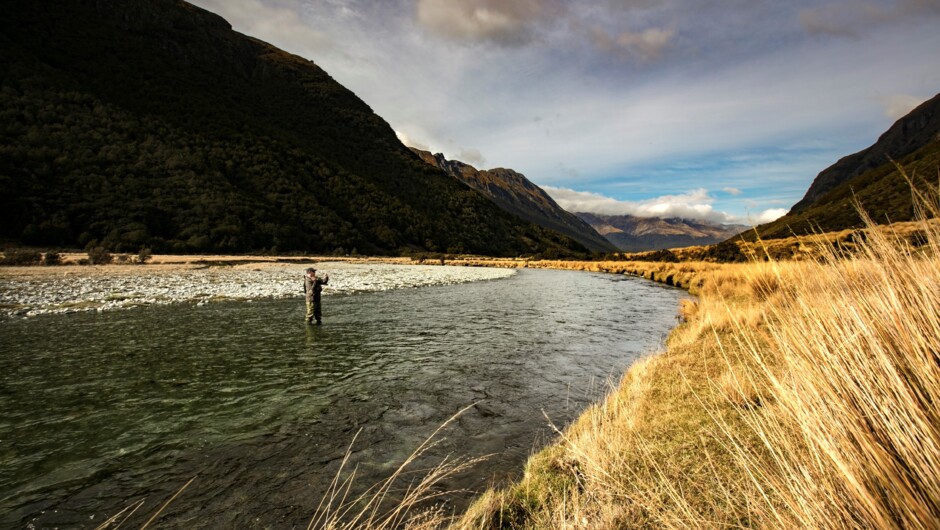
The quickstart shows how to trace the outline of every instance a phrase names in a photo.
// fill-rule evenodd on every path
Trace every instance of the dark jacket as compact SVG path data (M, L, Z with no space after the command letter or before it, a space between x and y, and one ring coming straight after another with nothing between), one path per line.
M319 276L313 279L310 278L305 275L304 280L304 286L305 298L307 302L318 301L321 295L322 286L328 284L329 278L327 275Z

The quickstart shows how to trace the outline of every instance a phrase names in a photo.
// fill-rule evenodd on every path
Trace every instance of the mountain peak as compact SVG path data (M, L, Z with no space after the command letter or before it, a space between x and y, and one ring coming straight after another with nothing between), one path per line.
M427 151L411 148L411 150L427 163L443 170L461 182L480 192L503 210L535 224L557 231L570 237L590 250L597 252L609 252L617 250L614 246L578 217L564 210L542 189L530 181L522 174L511 169L501 168L482 170L460 161L446 159L442 153L433 154Z
M707 222L676 217L671 218L641 217L630 215L608 215L593 213L580 212L575 213L624 252L637 252L711 244L720 242L740 233L749 227L742 225L721 225Z

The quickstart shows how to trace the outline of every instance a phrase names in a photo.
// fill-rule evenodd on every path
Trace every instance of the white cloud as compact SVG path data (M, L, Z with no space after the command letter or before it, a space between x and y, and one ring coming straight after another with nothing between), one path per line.
M748 217L749 224L757 225L771 222L776 220L788 213L788 210L783 208L766 209L755 217Z
M742 195L743 191L737 188L731 187L726 187L721 190L731 195L737 196Z
M894 95L882 96L880 99L884 106L884 115L893 120L897 120L906 115L916 107L927 100L921 97L917 97L905 94L892 94Z
M705 189L697 189L681 195L666 195L641 201L620 201L597 193L577 191L572 189L542 186L545 191L564 209L573 212L583 212L610 215L631 215L641 217L680 218L700 220L723 224L736 223L741 221L730 214L715 210L712 204L714 200Z
M414 140L408 136L405 132L396 130L395 133L398 138L405 146L414 148L426 151L430 151L432 149L427 145L422 143Z
M478 149L472 148L458 148L456 155L444 153L445 157L451 160L459 161L473 166L478 169L482 169L487 160ZM416 140L404 131L395 130L395 133L399 140L406 146L434 153L441 152L427 144Z
M456 160L460 161L473 166L478 169L482 169L484 164L487 162L479 150L472 148L461 148L456 157Z

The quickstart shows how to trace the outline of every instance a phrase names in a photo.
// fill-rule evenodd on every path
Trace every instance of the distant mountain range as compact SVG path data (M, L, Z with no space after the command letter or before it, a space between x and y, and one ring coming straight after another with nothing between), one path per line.
M780 238L820 231L834 231L862 226L862 221L854 204L855 197L875 222L882 223L913 220L915 214L911 187L890 160L898 162L913 179L917 189L924 192L936 194L940 167L940 93L914 109L891 126L872 146L843 158L819 173L802 200L795 204L788 214L773 222L757 227L762 238Z
M655 218L578 212L573 215L563 210L544 191L517 172L507 169L480 171L459 161L449 161L441 155L413 149L426 162L440 168L488 196L503 209L528 220L564 233L592 250L607 251L598 245L595 234L599 234L621 251L634 252L716 244L737 237L752 239L758 234L765 239L782 238L819 231L835 231L861 226L862 220L853 202L856 197L865 210L875 221L880 223L912 220L915 214L910 186L891 160L901 163L919 191L936 198L938 173L940 169L940 95L937 95L901 118L869 148L843 158L818 175L804 197L783 218L757 227L757 232L744 225L723 225L695 220L675 218ZM572 222L571 217L578 217L583 223ZM594 230L586 230L584 223Z
M563 209L542 189L514 170L501 168L486 170L479 170L463 162L445 159L444 155L411 148L426 162L445 171L488 197L506 211L537 224L561 232L595 252L638 252L697 245L706 245L723 241L749 228L745 225L723 225L688 219L605 215L593 213L570 213Z
M585 249L569 237L509 215L479 193L423 162L399 142L390 126L314 63L237 32L221 17L179 0L9 0L0 11L0 217L0 240L27 245L70 247L102 246L114 251L134 251L147 246L158 252L294 252L387 254L430 251L504 255L572 255Z
M723 225L702 221L678 218L639 217L630 215L607 215L578 212L577 215L624 252L638 252L699 245L707 245L721 242L750 228L745 225Z
M502 209L525 220L566 235L592 251L597 252L613 252L617 250L616 246L606 239L579 217L564 210L543 190L531 182L522 174L511 169L499 168L487 170L479 170L468 164L459 161L446 159L442 153L433 154L427 151L411 148L414 152L429 164L441 169L486 196Z

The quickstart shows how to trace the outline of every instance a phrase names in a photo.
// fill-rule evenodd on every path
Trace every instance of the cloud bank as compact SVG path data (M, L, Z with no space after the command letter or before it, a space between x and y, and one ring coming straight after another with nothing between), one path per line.
M934 59L940 46L940 0L751 0L743 3L714 0L333 0L191 0L225 17L236 29L312 60L373 108L408 144L470 163L512 168L527 175L535 184L622 198L636 211L722 220L765 220L801 198L816 174L843 156L867 147L899 117L940 88L940 63ZM667 195L668 190L693 190L710 189L715 196Z
M846 0L846 1L832 2L826 5L802 10L799 15L800 23L811 34L840 37L859 38L866 32L875 27L899 22L918 17L930 17L940 14L940 0L901 0L885 5L870 1L866 2Z
M425 151L429 151L432 149L427 145L416 141L411 138L408 134L401 131L396 130L395 133L401 143L408 147L410 147Z
M680 195L665 195L641 201L621 201L597 193L547 186L542 187L562 208L571 212L581 212L608 215L630 215L640 217L679 218L703 221L719 224L760 224L775 220L787 213L786 208L768 209L752 216L740 217L716 210L713 205L715 199L703 188L696 189Z

